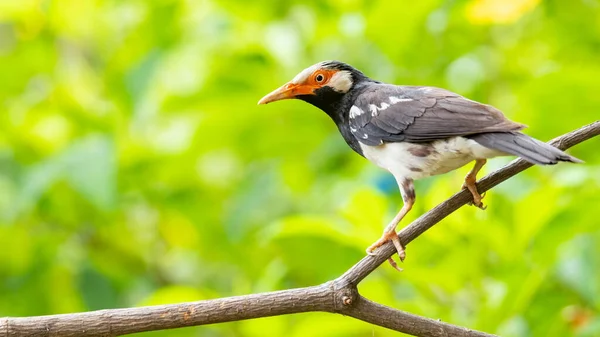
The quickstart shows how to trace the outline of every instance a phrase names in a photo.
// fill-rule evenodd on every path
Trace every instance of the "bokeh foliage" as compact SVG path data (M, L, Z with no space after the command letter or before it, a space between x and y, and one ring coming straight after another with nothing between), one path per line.
M364 248L374 241L402 203L392 178L349 150L326 115L308 105L292 101L257 107L255 101L308 66L324 59L338 59L351 63L373 77L387 82L441 86L500 108L512 119L532 126L526 132L545 141L600 117L600 4L598 0L343 1L91 0L2 0L0 12L0 316L38 315L204 299L318 284L336 277L364 255ZM396 308L505 336L600 336L600 143L594 140L570 150L587 164L533 168L487 193L488 211L464 207L410 245L401 275L385 265L360 285L362 294ZM154 336L390 336L395 333L341 316L314 313L144 334ZM417 183L417 202L409 221L457 191L466 169ZM497 158L488 164L487 172L509 161Z

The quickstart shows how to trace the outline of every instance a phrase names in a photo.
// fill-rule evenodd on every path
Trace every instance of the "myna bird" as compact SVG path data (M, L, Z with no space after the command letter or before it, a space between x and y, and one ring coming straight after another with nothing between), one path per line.
M475 160L474 168L466 175L462 188L468 189L473 197L473 205L483 209L482 196L477 192L476 175L489 158L512 155L518 156L533 164L548 165L555 164L559 161L582 162L554 147L520 132L526 126L509 120L497 108L471 100L449 91L435 87L417 86L401 86L383 83L369 78L360 71L343 62L335 61L324 61L305 69L288 83L262 98L259 104L294 98L305 101L319 108L331 117L345 141L354 151L392 174L398 183L404 204L398 213L386 227L381 238L366 249L369 254L388 241L392 241L402 261L405 257L404 248L395 230L398 224L411 209L415 201L413 180L449 172ZM389 262L399 270L394 260L390 257Z

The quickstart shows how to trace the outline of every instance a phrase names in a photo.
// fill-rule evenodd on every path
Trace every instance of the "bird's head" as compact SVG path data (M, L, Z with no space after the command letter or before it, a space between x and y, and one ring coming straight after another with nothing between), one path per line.
M286 84L263 97L257 104L265 104L276 101L295 98L306 101L328 112L329 108L337 102L357 84L362 81L368 80L368 78L358 70L345 63L337 61L323 61L307 68L302 71Z

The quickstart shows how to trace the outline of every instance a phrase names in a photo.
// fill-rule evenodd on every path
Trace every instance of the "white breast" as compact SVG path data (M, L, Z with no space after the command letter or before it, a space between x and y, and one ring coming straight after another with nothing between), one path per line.
M418 179L434 175L445 173L458 168L476 159L485 159L507 154L485 147L470 139L459 137L455 137L430 143L409 143L405 142L387 143L377 146L370 146L359 143L365 157L377 165L391 172L397 179L401 178Z

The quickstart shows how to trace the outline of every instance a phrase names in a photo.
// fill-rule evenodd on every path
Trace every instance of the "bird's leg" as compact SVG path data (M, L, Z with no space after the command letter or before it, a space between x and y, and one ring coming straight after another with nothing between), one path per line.
M468 189L471 193L473 197L473 202L472 204L479 208L483 210L487 208L481 201L485 195L480 195L477 189L476 184L476 180L477 180L476 176L480 169L487 163L486 159L476 159L474 167L469 172L465 177L464 182L462 186L463 189Z
M392 241L397 251L399 257L402 262L405 258L405 250L395 230L398 224L411 209L415 201L416 196L415 194L413 182L411 179L403 179L398 181L404 204L402 208L389 224L385 228L382 237L366 249L367 254L372 255L374 250L389 241ZM395 269L401 270L392 258L387 259Z

